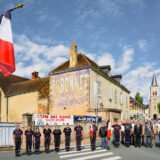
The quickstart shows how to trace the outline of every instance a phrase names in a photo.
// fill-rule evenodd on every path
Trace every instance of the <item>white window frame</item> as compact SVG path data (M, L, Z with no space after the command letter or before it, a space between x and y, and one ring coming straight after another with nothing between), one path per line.
M123 95L121 91L120 96L120 104L123 104Z
M101 85L101 81L97 81L98 83L98 96L101 97L101 88L102 90Z
M115 102L119 101L118 100L118 96L117 89L115 89Z
M109 100L112 100L112 86L109 86Z

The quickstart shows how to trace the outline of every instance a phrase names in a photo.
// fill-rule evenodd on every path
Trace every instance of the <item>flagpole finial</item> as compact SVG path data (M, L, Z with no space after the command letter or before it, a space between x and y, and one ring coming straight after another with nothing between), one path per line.
M23 4L19 4L15 7L17 8L21 8L25 5Z

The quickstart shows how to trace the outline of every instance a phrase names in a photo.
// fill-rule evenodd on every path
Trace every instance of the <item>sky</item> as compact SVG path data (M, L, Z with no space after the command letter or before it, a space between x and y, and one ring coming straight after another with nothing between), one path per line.
M135 96L136 92L139 92L144 98L145 105L149 102L150 87L153 73L156 73L158 83L160 84L160 4L160 0L0 0L0 14L20 3L24 3L26 5L22 8L12 12L12 22L13 38L15 53L16 67L16 71L14 74L26 77L31 78L31 72L38 71L41 77L48 76L48 73L57 66L69 59L69 46L71 46L73 41L75 41L78 47L78 51L83 53L100 65L111 65L112 69L110 74L122 74L122 84L131 91L131 96Z

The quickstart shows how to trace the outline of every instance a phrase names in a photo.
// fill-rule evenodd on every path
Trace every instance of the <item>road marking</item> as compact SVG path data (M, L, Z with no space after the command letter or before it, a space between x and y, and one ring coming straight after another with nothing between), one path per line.
M89 154L100 153L105 151L107 150L97 150L99 151L94 151L86 152L80 153L82 152L74 154L64 155L60 156L60 158L65 158L77 156L88 155Z
M109 153L106 153L95 155L88 156L76 158L74 159L69 159L72 160L86 160L94 158L100 158L98 157L108 156L114 154L111 152L107 152ZM94 153L93 151L92 153Z
M101 159L104 160L116 160L123 159L119 156L114 156L116 157L105 158L107 159Z
M64 154L77 153L75 152L79 153L77 152L83 152L91 150L91 148L87 148L85 149L80 150L82 151L73 150L75 151L70 151L67 152L65 151L57 153L60 155ZM97 147L96 149L101 149L101 147Z

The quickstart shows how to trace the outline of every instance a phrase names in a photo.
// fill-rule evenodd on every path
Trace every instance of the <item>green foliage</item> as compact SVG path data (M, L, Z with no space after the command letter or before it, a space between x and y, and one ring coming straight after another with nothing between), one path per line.
M160 102L158 105L159 112L160 114Z
M139 103L143 104L143 97L141 97L139 92L137 92L135 98Z

